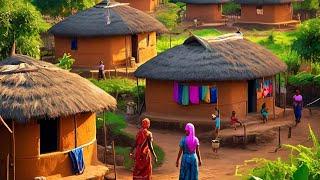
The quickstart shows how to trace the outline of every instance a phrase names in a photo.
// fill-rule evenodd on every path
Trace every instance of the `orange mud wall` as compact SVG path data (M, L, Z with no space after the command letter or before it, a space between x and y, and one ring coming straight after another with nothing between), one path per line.
M102 59L105 65L105 69L112 69L115 67L125 67L127 59L129 61L132 56L132 49L131 36L115 36L105 37L83 38L77 38L78 50L71 50L71 42L72 38L68 37L59 37L55 36L55 53L56 59L63 56L64 53L70 53L75 60L73 66L75 68L92 69L97 69L100 61ZM138 34L138 52L139 62L144 62L156 56L157 55L156 44L156 33L154 32L148 33ZM147 44L148 36L149 34L149 41Z
M74 116L67 117L61 118L60 117L58 134L60 134L59 140L59 151L45 154L40 154L40 125L36 123L32 123L24 125L16 124L16 132L15 136L16 140L16 179L32 179L38 176L44 176L59 175L62 177L74 175L72 173L71 162L68 155L68 150L71 150L75 148L75 133L74 129L75 125L74 120ZM86 145L83 149L84 155L85 166L88 166L97 161L96 136L96 115L93 113L89 113L85 114L76 115L77 133L77 146ZM10 139L3 131L3 127L0 125L0 130L1 134L0 139L1 144L0 149L1 156L7 152L7 147L2 146L3 143L11 145ZM1 168L0 179L5 179L5 176L3 176L2 167Z
M222 20L221 4L187 4L186 7L186 17L188 21L192 21L195 19L202 22L217 22Z
M291 3L287 3L285 4L266 5L262 5L263 13L262 15L258 14L257 13L257 9L256 9L258 5L248 5L242 4L241 7L241 15L240 20L243 22L265 23L278 23L282 22L291 21L292 19L292 7Z
M76 68L80 68L97 69L100 61L104 61L105 69L110 69L120 64L125 64L125 60L127 59L129 60L131 56L131 36L117 36L103 37L81 38L77 38L77 44L78 50L71 50L71 42L72 38L68 37L59 37L55 36L55 57L57 58L62 57L64 53L70 53L75 60L74 67Z
M233 110L236 111L238 117L241 119L245 118L247 114L248 92L248 85L247 81L231 81L204 83L198 83L192 82L189 84L216 86L218 90L218 104L208 104L201 102L201 104L184 106L177 104L173 99L173 81L146 80L146 87L145 97L146 105L146 116L159 118L163 116L163 120L172 121L186 121L184 122L190 121L196 124L203 124L212 123L211 119L211 115L214 111L214 107L218 106L221 111L221 117L222 121L229 121L229 119ZM272 114L273 106L273 97L269 97L257 101L257 111L260 112L260 109L263 102L266 102L267 108L269 109L269 113Z
M129 7L130 6L134 8L138 9L145 12L154 12L156 8L157 8L159 4L159 0L115 0L118 2L125 3L129 3Z

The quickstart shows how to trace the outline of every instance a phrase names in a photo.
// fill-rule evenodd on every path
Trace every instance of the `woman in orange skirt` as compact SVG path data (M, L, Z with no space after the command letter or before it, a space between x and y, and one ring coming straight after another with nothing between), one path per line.
M146 118L146 119L142 120L142 124L140 129L136 136L136 140L135 145L132 149L130 154L132 157L132 153L135 148L134 165L133 176L133 180L150 180L152 175L152 160L151 153L154 157L156 162L157 162L157 157L154 151L152 141L153 141L152 134L148 129L150 126L150 120Z

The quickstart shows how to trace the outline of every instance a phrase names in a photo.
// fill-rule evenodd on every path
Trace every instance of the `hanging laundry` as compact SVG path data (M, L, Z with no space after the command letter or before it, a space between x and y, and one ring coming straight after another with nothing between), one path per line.
M179 83L178 86L178 104L182 104L182 99L183 85Z
M217 103L217 89L213 87L211 87L210 90L210 103Z
M193 104L197 104L201 103L199 101L199 86L196 86L193 85L189 86L189 98L191 103Z
M205 101L207 94L209 91L209 86L202 86L202 94L201 92L202 95L201 100L204 101Z
M209 103L210 103L210 90L208 86L207 87L207 88L205 96L204 102Z
M273 85L272 81L270 81L269 86L269 96L271 97L273 93Z
M199 101L203 100L202 99L202 86L199 86L198 90L199 88Z
M173 100L177 103L179 103L179 84L176 82L174 82L173 95Z
M83 148L76 148L69 152L69 156L71 160L72 165L72 169L73 173L79 175L77 174L81 174L83 173L85 168L83 156Z
M187 85L183 85L182 90L182 105L189 105L189 87Z

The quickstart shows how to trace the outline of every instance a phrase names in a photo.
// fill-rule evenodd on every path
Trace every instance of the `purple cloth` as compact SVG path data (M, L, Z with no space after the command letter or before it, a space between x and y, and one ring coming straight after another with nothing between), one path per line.
M173 98L175 102L179 103L179 84L176 82L174 82L173 94Z
M189 98L191 103L194 104L198 104L200 103L199 98L199 86L191 86L193 85L189 86Z
M185 130L190 132L189 133L189 134L186 138L186 143L188 148L191 153L194 153L196 149L196 148L199 144L199 140L198 139L195 135L195 128L193 124L192 123L188 123L185 127Z

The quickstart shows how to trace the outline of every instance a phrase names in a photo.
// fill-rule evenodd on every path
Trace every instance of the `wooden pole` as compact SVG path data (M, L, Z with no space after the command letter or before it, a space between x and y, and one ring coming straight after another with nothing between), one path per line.
M77 148L77 126L76 115L74 115L74 129L75 137L74 135L75 141L74 139L75 144L75 148Z
M103 112L103 123L104 137L104 163L107 164L107 130L105 116L105 112Z
M278 95L279 93L278 100L279 106L280 108L281 100L281 75L279 72L278 77Z
M114 141L112 141L113 157L114 165L114 170L115 180L117 179L116 166L116 162L115 149Z
M125 52L126 56L126 75L128 78L128 65L127 52L127 37L125 37L125 48L126 54Z
M13 133L9 126L8 126L1 116L0 117L0 121L7 129L11 134Z
M273 80L273 87L272 85L273 89L273 95L272 93L273 99L273 120L277 119L276 118L276 116L275 111L276 113L275 108L275 93L276 95L275 90L276 90L275 87L275 79L276 79L274 75Z
M291 138L292 132L292 128L293 127L289 126L288 134L288 138Z
M284 101L284 118L286 116L286 112L287 100L287 76L288 78L287 73L286 71L285 76L285 86Z
M17 179L16 178L15 173L16 172L15 163L16 159L15 154L15 147L16 149L15 144L15 123L12 119L12 142L13 150L12 154L13 158L12 156L13 160L12 162L13 168L13 180Z
M9 180L10 178L10 170L9 172L10 166L10 155L8 154L7 153L6 164L7 170L6 168L7 179L5 180Z
M140 103L139 105L140 101L139 94L139 79L138 77L136 82L137 84L137 110L141 109L139 107Z

